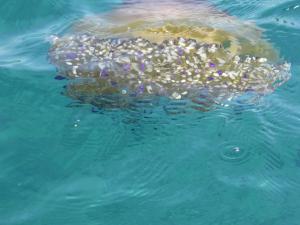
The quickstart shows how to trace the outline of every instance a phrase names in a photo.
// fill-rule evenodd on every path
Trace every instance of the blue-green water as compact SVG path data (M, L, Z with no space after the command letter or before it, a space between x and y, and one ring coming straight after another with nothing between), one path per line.
M300 2L283 0L234 0L230 1L218 0L211 1L219 8L244 20L251 20L266 30L263 36L279 49L281 56L292 63L292 77L288 82L273 93L261 99L254 105L236 104L210 111L175 115L167 115L158 107L130 113L121 110L93 112L92 106L80 104L61 94L65 81L55 81L55 68L47 62L48 36L55 34L62 34L77 20L88 14L96 14L109 11L121 4L121 0L72 0L68 1L58 0L0 0L0 11L0 220L1 225L130 225L176 224L181 225L298 225L300 220L300 24Z

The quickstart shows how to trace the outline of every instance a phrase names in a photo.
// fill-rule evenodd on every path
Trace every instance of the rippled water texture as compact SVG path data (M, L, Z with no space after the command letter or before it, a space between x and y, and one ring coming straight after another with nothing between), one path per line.
M251 21L263 30L263 39L269 42L276 48L283 59L291 63L292 76L290 80L271 94L258 99L243 96L230 104L206 112L196 111L186 113L185 103L178 101L161 108L161 99L137 102L137 107L126 110L111 110L101 109L73 100L61 93L68 81L53 79L57 74L55 67L48 62L49 36L62 35L73 29L74 23L88 17L109 14L112 10L126 7L130 10L136 3L132 1L125 3L120 0L89 0L51 1L26 0L0 0L0 11L0 225L58 225L62 224L83 225L135 225L149 224L208 225L298 225L300 220L300 86L299 82L300 64L300 2L283 0L213 0L209 3L226 14L236 16L239 21ZM187 1L183 4L193 4L202 9L208 2Z

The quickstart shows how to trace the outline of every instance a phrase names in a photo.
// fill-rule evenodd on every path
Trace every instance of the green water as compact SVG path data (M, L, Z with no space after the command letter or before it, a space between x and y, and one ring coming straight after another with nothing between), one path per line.
M267 0L255 1L211 1L219 8L242 19L252 20L265 30L264 36L279 50L282 57L292 64L292 78L272 94L264 97L254 104L242 104L236 103L229 107L221 107L206 113L198 112L168 116L160 106L130 112L121 110L112 111L96 110L90 105L81 104L61 94L66 81L55 81L56 70L47 60L48 36L55 34L61 34L68 30L72 23L86 15L106 12L120 6L121 1L72 0L68 1L2 0L0 6L0 213L0 225L152 225L157 224L174 225L298 225L300 220L300 88L299 80L300 66L300 1Z

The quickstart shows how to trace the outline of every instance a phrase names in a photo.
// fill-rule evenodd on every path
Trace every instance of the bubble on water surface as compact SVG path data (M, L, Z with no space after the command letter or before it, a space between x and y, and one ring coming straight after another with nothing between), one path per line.
M232 145L229 144L229 145L220 146L220 155L221 159L227 162L234 163L242 163L246 162L249 158L251 154L247 149Z

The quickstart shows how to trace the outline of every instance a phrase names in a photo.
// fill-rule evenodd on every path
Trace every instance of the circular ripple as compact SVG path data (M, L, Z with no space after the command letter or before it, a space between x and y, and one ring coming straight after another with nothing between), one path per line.
M224 161L234 163L243 163L249 160L251 153L250 155L250 151L245 148L241 148L237 146L230 144L226 144L228 145L223 145L219 148L221 149L219 155L220 153L220 158Z

